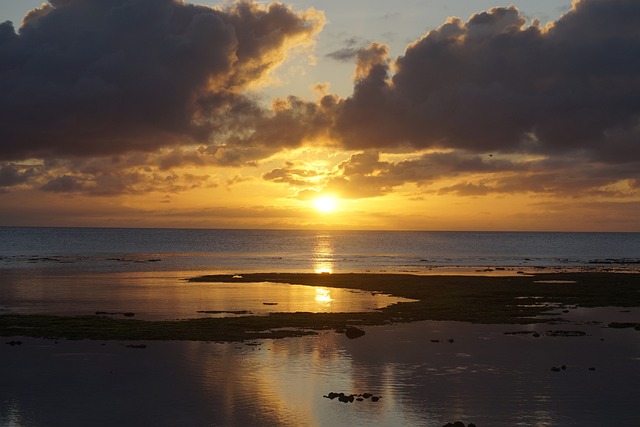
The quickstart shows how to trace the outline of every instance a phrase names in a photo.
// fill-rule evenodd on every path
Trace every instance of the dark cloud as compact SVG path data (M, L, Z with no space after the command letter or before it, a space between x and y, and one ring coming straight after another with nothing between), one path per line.
M378 151L367 151L354 154L331 169L319 170L314 167L290 163L284 167L273 170L263 176L265 180L288 185L297 190L296 197L304 201L323 193L330 193L345 198L356 199L383 196L406 184L414 185L414 192L425 195L433 194L442 195L473 196L517 194L532 194L576 198L583 196L592 196L625 199L637 197L640 192L640 171L632 164L625 165L588 162L581 158L568 158L558 159L511 156L478 155L459 151L433 152L397 161L384 160Z
M9 159L50 156L93 155L120 153L136 150L151 151L163 146L199 143L207 143L224 129L223 116L245 100L241 94L242 90L262 79L283 60L292 45L306 42L319 31L324 21L322 15L314 11L298 13L278 3L262 6L248 0L234 3L223 9L192 5L175 0L53 0L26 15L17 34L9 21L0 25L0 158Z
M410 45L404 54L395 61L392 75L386 52L378 45L373 45L359 59L353 96L338 103L335 136L350 148L433 147L461 149L476 152L526 152L550 155L583 151L600 160L604 156L611 161L639 161L640 95L640 3L633 0L584 0L575 3L572 10L544 29L536 23L529 25L515 7L497 8L473 16L465 23L455 17Z
M85 190L85 186L77 177L69 175L64 175L52 179L45 183L41 188L42 191L58 193L72 193L81 192Z
M355 59L360 48L348 47L345 47L338 49L327 54L325 56L334 60L342 62L349 62Z
M151 192L178 193L198 188L216 187L218 183L208 175L169 171L156 166L157 158L151 155L140 153L136 155L111 157L59 159L53 159L37 165L23 165L11 163L0 164L0 190L5 193L17 190L38 190L50 193L93 196L117 196L125 194L133 195Z
M340 47L326 54L325 57L341 62L350 62L356 59L358 52L371 43L359 37L351 36L338 41Z
M25 183L37 173L32 167L22 167L12 163L8 163L0 166L0 189L14 186Z

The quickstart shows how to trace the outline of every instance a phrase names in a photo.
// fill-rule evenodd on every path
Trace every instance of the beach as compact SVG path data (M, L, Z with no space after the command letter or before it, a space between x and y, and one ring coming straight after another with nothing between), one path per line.
M0 331L4 343L0 352L3 386L0 424L7 425L311 425L441 425L458 420L479 425L607 425L631 423L638 417L634 396L640 376L640 278L637 274L587 273L516 274L507 276L429 276L398 274L298 274L274 273L192 276L180 286L223 283L248 287L257 282L310 286L331 291L337 288L405 298L388 306L360 312L279 312L274 304L270 313L215 315L203 312L188 320L138 320L136 312L65 316L2 313ZM354 402L345 403L329 398L333 392L354 395ZM347 327L364 332L361 337L348 338Z

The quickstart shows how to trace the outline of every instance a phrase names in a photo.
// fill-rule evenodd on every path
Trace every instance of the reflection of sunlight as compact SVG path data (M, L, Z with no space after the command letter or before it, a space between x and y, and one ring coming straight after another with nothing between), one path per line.
M333 240L331 235L319 235L315 237L315 242L313 258L313 266L314 270L317 274L326 273L333 273L333 256L334 252L333 247Z
M315 273L320 274L324 273L325 274L331 274L332 272L332 263L327 261L316 261L314 267Z
M330 292L330 290L322 288L317 288L316 291L316 295L315 299L317 303L321 305L328 306L332 300Z

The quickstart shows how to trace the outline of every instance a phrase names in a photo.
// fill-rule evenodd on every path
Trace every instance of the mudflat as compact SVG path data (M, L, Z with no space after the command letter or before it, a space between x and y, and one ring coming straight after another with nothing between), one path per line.
M271 313L265 316L245 316L157 321L114 318L98 314L89 316L24 315L0 315L0 336L13 336L78 339L123 340L183 340L224 342L309 335L322 330L332 329L346 331L348 327L431 320L443 320L490 324L531 324L561 320L567 308L586 307L640 307L640 274L626 274L602 272L583 273L550 273L508 276L447 276L400 274L298 274L278 273L200 276L189 279L184 286L192 282L268 282L364 290L412 299L369 312L319 313ZM623 325L611 322L611 327L640 327L634 324Z

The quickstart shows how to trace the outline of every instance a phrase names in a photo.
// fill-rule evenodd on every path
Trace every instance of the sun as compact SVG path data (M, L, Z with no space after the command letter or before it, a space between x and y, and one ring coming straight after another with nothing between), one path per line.
M314 204L316 209L320 212L327 213L334 212L336 209L336 198L332 196L323 196L314 200Z

